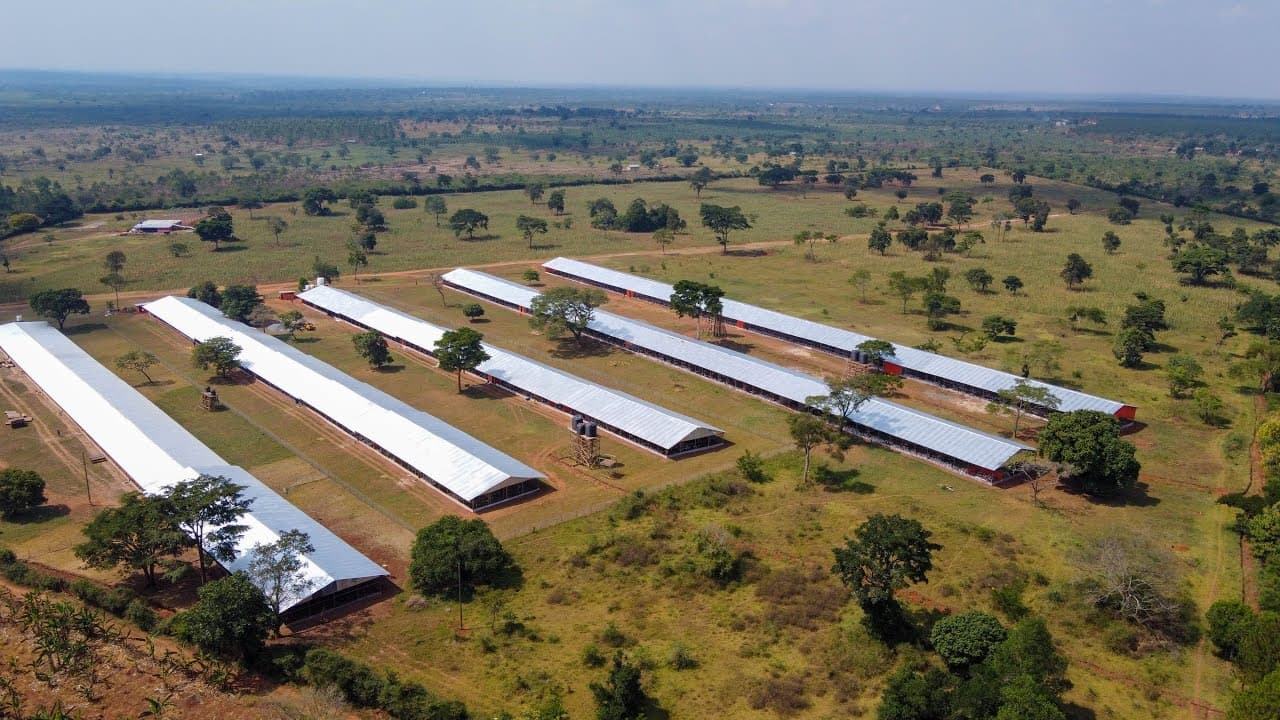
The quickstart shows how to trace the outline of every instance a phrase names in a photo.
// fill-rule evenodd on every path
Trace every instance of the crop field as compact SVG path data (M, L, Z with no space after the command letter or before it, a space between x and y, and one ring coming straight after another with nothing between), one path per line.
M1084 545L1118 527L1169 551L1201 613L1216 599L1241 597L1241 557L1230 510L1214 500L1250 484L1248 448L1263 400L1228 372L1248 338L1219 339L1218 320L1232 312L1239 296L1228 288L1183 286L1170 268L1158 214L1182 212L1146 201L1133 225L1114 227L1104 218L1114 194L1031 177L1027 179L1054 209L1045 233L1033 233L1016 220L1004 241L996 241L988 220L1007 208L1008 177L987 188L970 169L948 169L942 179L921 177L901 202L890 188L860 191L852 203L835 190L769 191L750 179L718 181L703 191L701 201L743 207L754 227L732 234L728 255L697 222L698 197L682 182L568 188L569 213L558 219L516 191L447 196L450 211L470 206L490 215L490 236L459 240L421 209L391 210L368 270L337 285L444 326L462 326L468 296L431 286L429 270L473 265L514 280L549 257L565 255L671 282L685 278L719 284L730 297L906 344L937 340L941 352L1016 370L1018 351L1041 339L1061 344L1060 369L1039 377L1137 405L1140 425L1130 436L1143 467L1139 490L1124 502L1097 502L1059 487L1042 492L1040 508L1024 485L999 490L896 453L858 443L841 459L814 455L843 481L831 487L799 483L800 465L780 407L616 348L548 339L531 331L525 317L490 303L476 328L489 342L724 428L731 446L674 462L604 434L602 448L620 462L613 472L571 466L566 416L467 379L464 393L432 361L392 345L393 365L371 371L351 348L353 328L301 306L270 299L272 309L299 308L318 328L297 334L296 347L426 411L548 474L550 491L481 515L514 554L523 574L519 588L484 591L462 610L469 632L458 638L456 604L412 598L405 575L413 532L439 516L465 511L263 383L240 381L217 386L228 409L214 414L198 408L198 391L209 379L190 365L188 343L167 327L139 314L102 315L106 294L94 296L94 314L69 320L70 337L107 366L126 349L143 348L160 357L151 384L124 372L120 375L230 462L242 465L389 570L405 594L306 635L317 642L423 682L440 695L464 701L477 716L527 707L557 691L574 718L593 709L589 683L604 677L589 648L605 658L622 648L646 668L646 687L671 717L847 717L873 714L887 671L917 651L888 649L866 636L860 612L830 572L832 553L870 513L895 512L920 519L941 546L928 581L905 594L914 613L996 608L992 589L1020 586L1025 606L1045 620L1070 663L1068 700L1082 717L1216 717L1236 685L1230 667L1203 642L1145 654L1115 653L1119 622L1086 611L1078 596ZM291 286L316 257L341 264L352 218L310 217L278 205L233 212L240 242L214 254L192 237L116 237L134 217L86 216L80 228L27 237L8 248L15 273L0 276L0 299L12 301L38 286L95 288L105 252L121 248L128 256L122 300L141 301L203 281ZM52 445L61 460L46 471L51 502L67 504L71 512L36 525L0 522L0 542L56 568L79 571L68 549L86 518L79 440L57 411L34 400L18 372L0 369L0 398L38 416L31 428L0 432L0 463L30 464ZM879 211L937 199L941 188L971 192L979 200L971 226L988 236L966 256L947 254L932 264L896 243L883 256L867 249L866 237L878 218L850 218L844 209L861 202ZM672 204L691 225L664 254L648 236L592 230L584 203L606 196L622 209L635 197ZM1170 328L1138 369L1121 369L1110 354L1119 319L1138 291L1166 301ZM906 311L886 290L890 271L924 275L937 266L952 271L948 291L963 302L948 331L930 332L915 297ZM1171 398L1162 370L1173 352L1192 353L1207 369L1204 382L1226 403L1221 427L1196 420L1188 400ZM896 400L984 429L1009 434L1011 420L991 416L974 400L913 381ZM730 328L726 344L815 375L840 373L844 361ZM721 586L690 570L699 536L724 533L745 556L741 579ZM694 322L657 306L611 295L606 309L692 335ZM513 227L519 213L572 222L527 245ZM984 315L1015 318L1016 337L973 349ZM1071 251L1093 263L1094 275L1080 290L1068 290L1057 273ZM764 455L770 481L745 484L732 468L746 450ZM1070 304L1105 309L1109 324L1073 329L1063 313ZM106 464L89 468L101 503L127 487ZM810 259L790 238L803 229L837 234ZM983 266L997 279L989 293L966 287L964 271ZM259 218L272 214L291 223L278 246ZM1014 296L998 286L1007 274L1020 275L1026 287ZM1104 253L1100 237L1109 229L1121 235L1118 253ZM165 247L176 239L193 245L189 257L172 257ZM1214 216L1219 231L1258 225ZM849 284L850 275L866 269L866 287ZM1064 210L1067 197L1082 201L1075 215ZM568 283L543 274L542 288ZM670 662L682 652L694 665Z

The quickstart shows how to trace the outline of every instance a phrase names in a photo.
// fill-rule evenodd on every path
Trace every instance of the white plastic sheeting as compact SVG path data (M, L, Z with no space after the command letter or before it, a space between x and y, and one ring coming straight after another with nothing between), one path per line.
M249 528L237 544L235 560L224 564L230 572L247 568L254 545L274 543L284 531L297 530L307 533L316 551L306 554L304 572L310 583L308 594L286 598L281 609L287 609L312 598L351 587L388 573L240 467L230 465L115 374L105 368L57 330L41 321L0 325L0 347L145 493L155 494L178 482L193 479L201 474L223 476L246 489L242 493L253 502L247 515L239 522Z
M171 296L146 304L144 309L197 343L218 336L227 337L241 348L240 366L290 396L301 401L350 432L366 440L467 503L496 490L543 478L542 474L465 433L277 339L224 316L213 308L194 299Z
M512 352L485 343L484 347L490 358L477 368L477 372L611 426L668 452L683 442L724 434L722 430L639 399L625 393L595 384ZM446 329L348 292L325 286L319 286L298 295L300 299L324 311L337 315L428 352L432 350Z
M804 404L807 398L827 394L826 383L817 378L734 351L667 331L654 326L597 309L588 329L594 333L756 389L794 404ZM999 469L1017 453L1031 448L1021 443L959 425L883 399L873 398L847 417L854 424L948 458L993 472ZM445 274L444 279L450 285L527 310L537 293L517 284L478 271L459 269Z
M723 299L723 317L728 322L740 321L768 332L793 338L847 355L853 352L859 344L876 338L729 299ZM914 373L992 394L1012 387L1021 377L1005 372L931 352L894 344L894 355L886 359ZM544 268L559 274L626 291L643 298L668 303L674 289L672 285L567 258L556 258L544 264ZM1063 411L1094 410L1115 414L1125 407L1124 403L1037 381L1027 381L1031 385L1047 389L1061 401L1057 409Z

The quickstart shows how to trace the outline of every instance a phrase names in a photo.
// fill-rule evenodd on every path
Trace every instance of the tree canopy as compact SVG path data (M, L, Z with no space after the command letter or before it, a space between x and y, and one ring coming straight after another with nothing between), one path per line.
M278 635L282 621L281 616L284 603L306 597L313 588L314 580L307 573L305 555L315 551L308 534L295 528L281 533L275 542L257 544L250 550L248 567L245 571L246 576L263 595L271 609L274 619L274 631Z
M701 337L701 317L711 317L713 324L713 333L717 331L723 309L722 299L726 293L718 286L687 280L680 280L675 283L672 294L669 299L670 305L679 317L694 317L698 336Z
M1078 287L1093 274L1092 266L1077 253L1069 253L1060 274L1069 289L1074 289Z
M458 210L450 216L448 223L451 230L459 237L465 233L469 240L473 238L477 229L487 229L489 220L488 216L476 210L467 208Z
M516 227L525 239L531 250L534 234L546 234L549 225L545 219L524 215L519 215L516 221Z
M530 303L530 325L536 330L544 331L552 338L559 337L565 332L570 333L577 341L581 342L584 331L593 318L595 308L607 302L607 298L603 292L593 288L562 286L544 291Z
M254 285L242 285L237 284L228 286L222 290L219 308L226 317L239 321L247 323L250 315L258 306L262 305L263 299Z
M66 319L73 314L87 315L90 311L90 304L83 299L81 291L73 288L63 288L38 291L30 296L29 303L31 309L39 315L56 321L60 330L64 328Z
M490 358L482 343L483 338L482 334L470 328L465 327L444 332L439 340L435 341L434 352L441 370L456 372L458 393L462 391L461 377L464 371L472 371Z
M155 586L158 567L172 564L192 543L177 522L173 507L166 498L131 492L122 496L119 507L102 509L82 530L87 540L75 547L75 555L91 567L102 569L122 567L142 573L148 586Z
M220 562L229 562L236 557L235 545L249 528L238 522L252 505L253 500L243 496L244 487L236 484L226 477L202 474L195 478L174 484L165 493L175 522L193 541L197 550L200 573L202 582L207 578L207 557Z
M835 563L832 570L852 592L864 609L894 601L894 592L913 582L927 582L927 573L932 570L932 553L942 547L928 539L933 535L917 521L897 515L888 515L876 513L854 530L854 537L847 542L845 547L834 549Z
M181 615L181 620L175 623L180 638L216 655L235 658L254 658L262 651L266 638L275 626L275 615L263 594L244 573L238 572L205 584L198 591L199 600L192 608Z
M1133 445L1120 438L1120 423L1114 416L1099 411L1080 410L1052 415L1039 435L1039 451L1045 458L1063 465L1063 478L1079 483L1085 492L1097 495L1114 495L1127 491L1136 484L1140 467Z
M202 241L213 242L215 251L220 250L220 243L235 240L233 218L225 209L218 207L211 207L204 218L195 223L194 231Z
M44 494L45 480L35 471L9 467L0 470L0 517L5 517L20 513L42 505L47 501Z
M239 355L242 349L229 338L220 336L215 336L194 346L191 355L193 365L203 370L207 370L212 367L216 375L220 377L226 377L240 367Z
M722 252L726 254L729 241L729 235L731 231L751 228L751 224L739 206L725 207L717 205L703 203L700 207L700 215L702 224L714 233L718 243L722 245Z
M492 585L514 568L514 562L483 520L476 519L466 520L451 515L444 517L421 529L417 535L411 551L410 579L415 590L425 595L446 595L457 590L460 572L464 590L473 590L477 585Z
M930 642L948 665L953 668L965 668L983 661L1006 639L1006 630L994 616L980 611L973 611L944 617L933 625L930 635Z

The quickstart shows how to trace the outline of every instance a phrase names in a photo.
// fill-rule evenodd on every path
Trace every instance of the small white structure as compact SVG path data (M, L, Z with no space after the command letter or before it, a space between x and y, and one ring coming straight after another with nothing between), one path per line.
M149 234L153 233L166 234L182 230L188 230L192 227L182 225L181 221L173 219L159 219L155 220L144 220L134 225L131 229L131 233Z

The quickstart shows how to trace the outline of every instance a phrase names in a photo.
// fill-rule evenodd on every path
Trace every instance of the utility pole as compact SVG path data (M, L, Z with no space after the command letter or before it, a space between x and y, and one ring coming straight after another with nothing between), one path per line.
M82 449L82 462L86 494L89 506L92 507L93 505L87 468L88 464L87 459L87 452Z
M460 537L455 542L457 563L459 624L458 629L459 635L465 631L465 627L463 617L463 592L462 579L463 563Z

